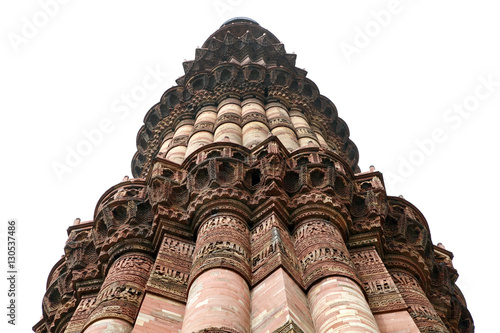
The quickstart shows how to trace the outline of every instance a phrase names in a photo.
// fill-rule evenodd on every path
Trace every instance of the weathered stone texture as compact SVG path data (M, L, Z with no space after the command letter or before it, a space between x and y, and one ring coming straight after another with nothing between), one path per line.
M374 316L378 326L381 332L386 333L418 333L420 332L418 328L406 310L395 311L397 312L375 314Z
M404 198L387 196L382 174L373 168L363 174L358 166L359 152L349 137L349 128L339 116L335 106L306 75L306 71L295 66L296 55L286 52L284 46L273 34L250 19L236 18L224 24L195 52L195 59L183 63L184 73L147 113L137 137L137 151L132 160L132 178L127 177L104 193L97 203L92 222L77 221L69 229L63 256L50 272L42 305L43 318L32 328L38 333L157 332L292 333L375 332L379 333L430 332L473 333L474 325L463 296L455 283L458 275L452 264L453 254L442 247L433 245L428 224L420 211Z
M168 298L147 293L141 306L140 312L137 317L134 327L133 332L136 333L162 332L169 333L177 333L181 330L183 322L185 309L185 304L169 299Z
M315 324L316 332L320 333L333 332L366 332L381 333L361 289L358 284L346 277L328 277L320 281L312 287L308 294L312 317Z
M197 332L204 329L213 328L228 328L236 332L245 333L250 332L250 291L247 283L239 274L227 269L221 269L215 268L207 271L198 276L190 288L182 330L183 333Z
M281 327L291 321L304 332L313 332L314 330L306 295L297 283L291 279L287 273L280 268L265 279L252 289L251 294L251 301L252 316L251 320L252 332L256 333L267 332L273 332Z

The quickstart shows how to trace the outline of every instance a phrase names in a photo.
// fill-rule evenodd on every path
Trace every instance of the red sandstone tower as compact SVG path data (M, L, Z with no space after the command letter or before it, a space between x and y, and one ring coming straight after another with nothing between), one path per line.
M50 273L43 302L43 318L33 327L36 333L159 332L319 332L474 332L474 326L463 296L455 283L458 275L452 264L453 253L432 244L428 225L419 210L406 200L386 195L382 174L374 171L359 173L357 148L349 138L348 126L338 117L334 104L320 93L305 71L295 67L295 54L287 54L282 43L271 33L251 19L237 18L227 22L196 50L195 60L183 63L185 74L146 115L145 123L137 135L137 151L132 162L133 179L125 179L102 195L97 204L93 221L71 225L63 257Z

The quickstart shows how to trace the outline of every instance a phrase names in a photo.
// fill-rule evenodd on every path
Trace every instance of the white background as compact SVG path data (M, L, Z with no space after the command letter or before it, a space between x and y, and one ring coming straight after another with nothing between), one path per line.
M136 150L135 139L146 113L183 72L182 61L194 58L195 49L229 17L249 16L273 33L284 43L287 51L298 53L297 66L305 69L323 94L334 102L360 152L360 168L366 172L371 163L385 175L389 195L402 195L420 209L427 218L434 244L441 242L455 255L454 264L460 275L457 283L465 295L478 332L498 332L496 313L499 293L496 285L499 223L498 170L500 88L498 84L468 115L453 122L444 118L448 109L474 99L476 88L481 85L480 76L500 83L499 11L491 1L400 1L397 12L381 26L371 13L389 9L389 1L152 1L71 1L58 7L45 23L40 1L2 2L0 10L2 59L0 65L1 155L1 251L6 252L5 236L7 218L18 218L18 327L6 325L7 284L0 274L0 321L1 332L28 332L41 316L41 305L48 273L63 253L67 229L77 216L86 221L92 219L96 202L103 193L130 173L130 162ZM54 162L64 163L70 149L74 149L86 139L83 132L96 129L104 118L113 123L113 130L103 136L102 141L90 147L91 152L59 180L53 168ZM114 110L124 96L140 87L150 68L170 73L122 118ZM446 139L423 156L415 142L429 139L438 127L445 133ZM387 182L388 175L401 175L402 160L414 160L413 169L396 182ZM358 52L348 60L341 50L342 43L354 44L357 37ZM359 44L359 30L371 29L366 45ZM30 21L40 26L30 37L25 30ZM0 266L6 272L6 255L0 255ZM24 38L16 47L13 38Z

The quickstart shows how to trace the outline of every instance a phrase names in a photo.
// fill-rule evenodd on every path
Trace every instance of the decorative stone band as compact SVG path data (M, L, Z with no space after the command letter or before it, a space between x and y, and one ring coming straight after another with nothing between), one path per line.
M271 135L277 136L290 153L298 148L315 147L320 146L331 150L332 145L326 142L318 126L311 125L306 115L302 112L300 107L293 107L289 109L286 102L273 100L265 105L259 98L250 97L237 98L232 96L221 99L218 106L212 105L203 106L196 114L196 119L185 119L186 115L179 115L181 120L174 122L176 129L174 133L169 132L170 138L165 137L158 152L159 156L180 164L184 159L202 146L215 142L232 142L251 149Z
M449 333L449 331L437 313L418 282L413 275L406 271L395 269L390 269L390 272L396 284L408 307L408 312L421 332L438 333Z
M270 118L268 124L269 122L269 127L272 129L279 127L287 127L293 130L295 130L291 121L285 117L277 117L279 116L271 118Z
M180 135L175 137L174 137L170 143L170 149L179 146L187 146L188 141L189 137L188 135Z
M267 126L268 126L268 122L266 117L265 114L258 112L251 112L244 114L242 117L242 126L243 126L251 122L259 122Z
M197 122L194 126L193 131L191 135L191 137L196 133L202 131L206 131L212 133L213 133L214 128L214 124L213 122L203 121L201 122Z
M211 268L224 267L233 270L238 273L249 283L251 282L250 249L250 234L247 224L242 220L235 216L227 214L210 217L203 221L198 231L197 239L190 279L192 281L203 272Z
M292 129L294 129L287 108L282 104L278 102L273 102L266 104L265 109L266 109L266 113L270 127L273 128L282 124L282 126L288 126Z
M373 245L368 247L360 248L351 250L350 253L365 291L368 296L369 303L372 313L376 314L380 313L406 310L407 306L388 271Z
M245 98L242 103L242 121L243 145L250 149L257 145L268 137L270 132L268 125L268 121L263 102L256 98Z
M219 116L218 116L215 124L215 128L216 128L221 125L227 123L233 123L237 125L241 126L242 120L242 119L241 115L234 113L229 113L229 112Z
M277 102L273 102L266 105L266 114L268 119L269 127L273 135L277 136L286 148L290 151L296 150L299 146L295 129L290 119L287 108L281 103Z
M280 266L300 285L302 285L302 279L300 274L300 270L295 253L293 242L289 233L286 227L276 215L272 214L256 224L251 233L252 261L252 286L256 285L268 276Z
M126 253L116 260L110 269L95 301L95 306L86 323L84 329L85 332L101 332L105 331L107 326L98 323L100 320L112 318L121 319L122 321L113 321L113 325L119 325L123 326L124 331L135 322L143 296L145 288L153 263L152 258L145 254L139 253ZM102 327L102 330L96 330L91 327L96 326ZM123 321L128 324L122 324Z
M319 143L315 133L311 128L306 118L301 114L297 111L291 111L291 121L296 131L297 136L299 141L300 147L315 146L319 146Z
M180 164L184 159L185 153L187 148L188 140L194 126L194 119L186 119L179 122L177 126L171 142L170 141L166 155L166 159L167 159Z
M296 132L299 139L304 138L310 138L315 140L316 142L317 140L316 134L309 128L307 127L296 127Z
M278 105L287 113L282 120L277 120L279 127L289 126L290 131L296 135L297 126L290 125L289 119L294 110L299 109L301 114L306 120L317 137L318 144L327 149L334 149L342 157L349 160L349 164L357 163L358 155L353 143L347 140L345 125L337 126L336 130L331 128L332 122L337 116L332 103L321 98L318 105L314 106L310 96L304 99L291 90L279 86L277 90L272 87L265 87L262 83L252 82L243 83L219 84L213 91L199 90L190 95L190 99L180 103L175 103L176 106L163 104L156 107L146 121L146 125L141 130L138 137L138 153L134 158L133 165L134 175L145 177L152 165L152 160L160 151L165 156L163 143L169 139L164 136L167 132L172 131L183 120L187 117L195 118L203 109L209 105L214 108L218 101L220 110L220 105L228 100L232 103L244 107L247 100L251 100L248 112L235 112L243 117L246 113L259 112L258 108L265 103ZM314 138L306 137L295 148L285 142L286 147L290 150L310 145ZM171 91L166 95L170 95L178 102L179 94L184 88L179 87L179 91ZM264 97L264 89L269 89L268 96ZM179 155L174 162L181 163ZM221 141L227 135L222 135ZM282 137L287 140L287 134ZM342 132L341 137L337 132ZM242 122L240 127L246 124ZM161 119L158 123L157 117ZM259 122L265 120L261 118Z
M219 103L218 108L214 134L214 141L224 141L242 144L241 113L242 115L240 100L235 98L226 98Z
M97 295L86 295L81 298L77 308L74 313L64 332L67 333L78 333L82 332L83 325L84 325L89 315L95 307Z
M325 220L313 218L302 222L296 229L294 233L295 250L302 271L304 286L307 289L317 281L328 276L344 276L349 278L361 285L353 262L345 245L341 234L335 225Z
M159 251L147 285L147 291L151 291L162 296L179 301L185 302L187 298L187 288L195 245L185 241L165 235Z

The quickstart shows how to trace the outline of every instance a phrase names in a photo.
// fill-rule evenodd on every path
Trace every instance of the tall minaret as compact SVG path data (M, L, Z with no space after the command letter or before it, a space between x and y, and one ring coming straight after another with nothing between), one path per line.
M463 296L455 283L458 275L452 264L453 254L440 245L433 246L428 224L419 210L403 198L387 196L382 175L372 166L366 173L359 170L357 148L349 138L349 129L330 100L322 95L303 70L295 67L296 54L288 54L283 45L273 34L249 18L236 18L226 22L196 50L194 60L184 62L184 74L148 112L137 136L137 151L132 162L133 178L127 177L104 193L97 203L92 221L74 223L68 230L65 254L50 273L43 303L43 318L33 327L36 333L175 332L253 332L371 332L375 333L418 332L473 332L474 326Z

